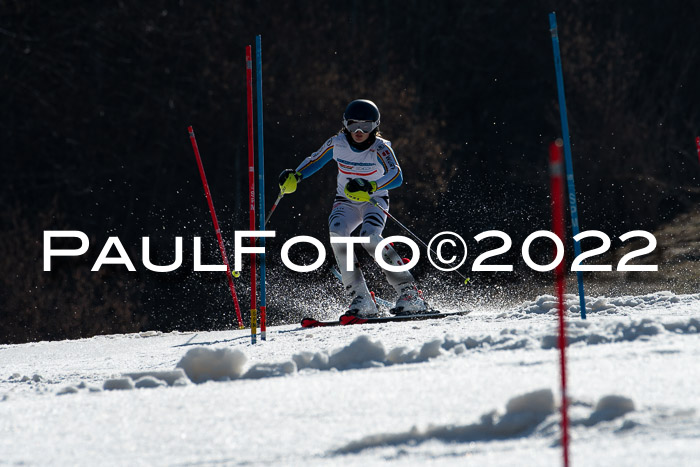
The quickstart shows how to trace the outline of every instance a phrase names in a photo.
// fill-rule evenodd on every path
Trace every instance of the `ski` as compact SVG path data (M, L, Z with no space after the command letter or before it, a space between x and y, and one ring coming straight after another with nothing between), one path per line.
M442 312L436 311L429 313L411 315L391 316L385 316L373 318L361 318L350 315L342 315L337 321L321 321L311 318L303 318L300 325L305 328L362 324L377 324L381 323L426 320L447 318L453 316L461 316L469 314L472 310L464 310L455 312Z

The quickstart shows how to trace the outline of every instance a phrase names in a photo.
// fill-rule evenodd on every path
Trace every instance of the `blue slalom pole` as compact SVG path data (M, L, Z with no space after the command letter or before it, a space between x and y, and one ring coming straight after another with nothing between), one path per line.
M573 236L579 235L579 222L573 171L573 166L569 133L568 121L565 98L563 77L556 17L553 11L549 16L555 65L562 130L564 146L565 161L570 210ZM583 279L582 271L577 271L578 286L581 312L581 318L586 320L586 312ZM581 254L581 249L579 241L574 241L574 249L576 257Z
M261 35L256 35L256 77L258 144L258 182L259 204L259 213L260 217L259 226L259 230L265 230L265 196L264 173L264 154L262 88L262 64L261 41ZM265 253L260 253L260 318L261 340L266 341L266 272ZM259 241L263 249L265 245L265 238L261 237Z

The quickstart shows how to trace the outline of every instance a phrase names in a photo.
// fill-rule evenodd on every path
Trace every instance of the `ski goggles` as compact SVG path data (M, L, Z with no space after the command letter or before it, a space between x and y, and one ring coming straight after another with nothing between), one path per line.
M348 131L352 133L359 131L363 133L369 133L379 126L376 122L372 121L366 121L346 120L344 123Z

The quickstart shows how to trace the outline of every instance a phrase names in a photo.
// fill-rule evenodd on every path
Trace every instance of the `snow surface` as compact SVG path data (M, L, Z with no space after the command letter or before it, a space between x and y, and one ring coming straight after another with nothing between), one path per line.
M220 465L417 465L558 465L561 461L559 422L559 376L555 298L543 296L507 309L475 309L470 315L431 321L307 329L292 324L268 329L268 341L250 345L249 330L189 333L111 335L71 341L0 345L0 465ZM700 296L660 292L642 296L594 297L587 301L588 320L578 319L578 297L567 296L569 340L568 357L572 465L700 465Z

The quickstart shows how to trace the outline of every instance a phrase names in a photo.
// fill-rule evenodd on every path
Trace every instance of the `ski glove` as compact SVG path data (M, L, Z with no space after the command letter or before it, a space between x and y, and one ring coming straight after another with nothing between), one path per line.
M353 201L364 202L370 202L370 196L377 188L376 182L366 180L362 178L356 178L349 181L346 185L344 191L346 196Z
M289 194L295 192L297 188L297 184L302 178L302 174L291 169L286 169L279 175L279 182L280 192L283 194Z

